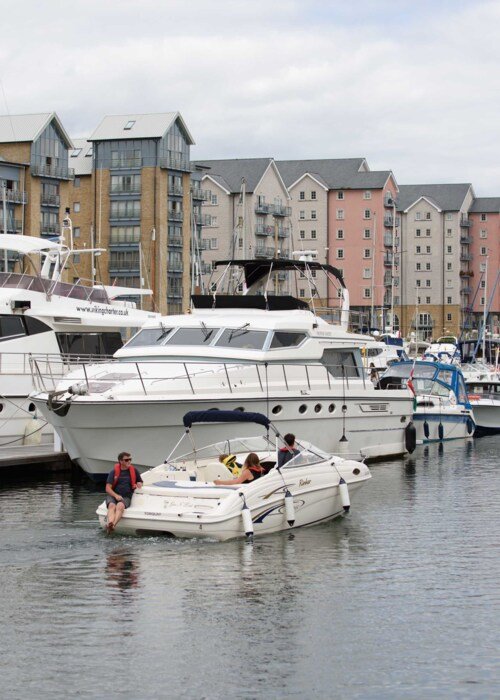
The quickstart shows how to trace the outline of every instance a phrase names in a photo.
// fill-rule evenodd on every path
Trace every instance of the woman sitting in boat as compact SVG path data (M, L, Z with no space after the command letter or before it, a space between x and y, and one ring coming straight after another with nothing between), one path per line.
M255 453L249 453L245 461L240 474L237 478L229 480L214 480L214 485L235 485L248 483L264 475L267 471L260 465L259 456Z

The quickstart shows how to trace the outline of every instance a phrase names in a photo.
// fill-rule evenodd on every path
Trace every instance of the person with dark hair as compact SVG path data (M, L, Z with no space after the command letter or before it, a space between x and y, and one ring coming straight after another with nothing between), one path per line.
M108 511L107 518L107 533L113 531L119 521L122 517L125 509L129 507L134 490L142 487L143 480L139 472L131 463L131 454L125 451L118 454L118 462L109 473L106 482L106 503Z
M300 453L296 446L295 441L295 435L288 433L283 438L285 446L281 448L278 452L278 468L280 468L298 454Z
M249 453L241 470L241 474L236 478L231 480L214 480L214 485L235 485L248 483L264 475L267 471L260 464L259 456L255 453Z

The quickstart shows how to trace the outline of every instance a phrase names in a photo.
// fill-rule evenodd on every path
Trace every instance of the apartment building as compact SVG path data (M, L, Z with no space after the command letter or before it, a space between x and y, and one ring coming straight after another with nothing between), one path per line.
M74 173L74 177L69 186L69 215L72 226L72 244L75 249L91 249L95 247L94 240L94 224L92 188L93 184L93 171L92 144L86 139L77 139L73 138L73 148L69 152L69 162ZM70 262L70 274L72 281L77 282L78 280L87 281L100 280L100 257L83 252L79 254L75 254Z
M488 320L489 332L500 334L500 197L479 197L474 200L469 210L470 227L469 232L469 249L472 260L470 268L473 275L469 277L468 289L469 303L467 310L469 312L467 321L471 328L480 328L484 311L484 305L490 305Z
M289 258L291 254L290 217L289 194L274 160L269 158L197 161L194 166L203 170L202 183L203 187L210 190L210 196L203 206L206 216L203 222L202 237L204 283L208 281L213 262L218 259L273 258L280 259ZM273 293L286 292L287 273L278 273L274 281Z
M0 184L1 228L2 232L38 236L53 237L59 235L65 210L69 203L69 183L74 179L74 172L68 165L68 152L72 147L72 142L55 112L24 115L0 116Z
M454 184L400 185L397 207L401 220L400 246L397 251L396 279L398 292L395 296L397 326L405 336L412 332L425 339L451 334L458 335L466 322L467 310L471 302L472 289L470 281L473 276L470 233L471 221L467 215L475 196L471 183Z

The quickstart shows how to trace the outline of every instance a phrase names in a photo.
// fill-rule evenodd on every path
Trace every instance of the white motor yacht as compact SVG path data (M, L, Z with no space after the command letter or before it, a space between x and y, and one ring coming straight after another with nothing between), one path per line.
M36 357L38 369L53 371L55 380L63 376L71 367L73 362L96 361L101 357L109 357L147 321L159 318L158 314L138 310L134 302L118 300L119 296L140 294L141 290L64 283L60 281L61 272L73 254L93 251L71 251L62 244L54 241L12 234L0 234L0 258L4 260L4 267L13 270L0 272L0 447L53 441L53 427L40 419L34 403L27 397L34 390L31 362Z
M499 374L493 371L478 377L474 377L466 380L469 401L473 409L476 426L474 434L477 437L490 434L495 434L500 433L500 379Z
M184 538L212 538L221 541L241 537L251 537L324 522L344 514L350 507L350 499L371 477L368 467L363 463L327 454L311 444L296 443L300 452L281 467L277 466L277 442L270 437L270 428L278 439L278 432L266 416L260 414L222 411L194 411L183 417L186 430L183 437L190 436L190 427L196 423L208 423L222 428L226 424L259 424L267 429L267 434L260 437L236 438L196 449L175 459L169 458L162 464L142 474L144 485L134 492L130 505L114 530L119 534L160 534ZM232 472L218 460L222 454L232 454L242 465L249 452L255 452L267 473L248 483L219 486L214 484L215 479L230 480ZM97 510L100 525L105 529L107 522L107 509L104 501Z
M183 415L190 410L212 408L259 412L270 416L281 432L290 432L330 453L340 450L370 459L402 454L406 450L405 429L411 418L412 406L410 392L377 390L365 375L360 350L366 343L366 337L347 332L348 295L338 270L328 265L297 260L223 261L223 276L230 269L243 273L247 294L225 294L193 295L191 312L182 316L168 316L148 324L117 353L112 363L91 365L74 372L54 386L47 373L36 371L39 390L32 400L58 432L70 456L94 479L101 479L108 473L122 449L133 449L142 471L160 463L164 441L172 441L181 427ZM327 323L305 299L267 294L268 281L284 270L304 276L323 271L327 275L337 298L335 282L345 295L337 324ZM201 426L201 437L205 442L224 439L236 426L225 425L223 434L217 426Z

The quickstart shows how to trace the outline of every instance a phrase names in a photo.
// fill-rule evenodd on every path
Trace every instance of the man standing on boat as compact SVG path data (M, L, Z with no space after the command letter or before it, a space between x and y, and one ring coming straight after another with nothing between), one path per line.
M113 531L119 521L122 517L125 509L129 507L134 490L142 487L143 480L139 472L131 463L131 455L127 452L121 452L118 456L118 462L109 473L106 482L106 503L108 511L107 518L107 533Z
M280 468L298 454L299 454L299 450L297 448L295 443L295 439L296 439L294 434L288 433L283 438L285 446L281 448L278 452L278 468Z

